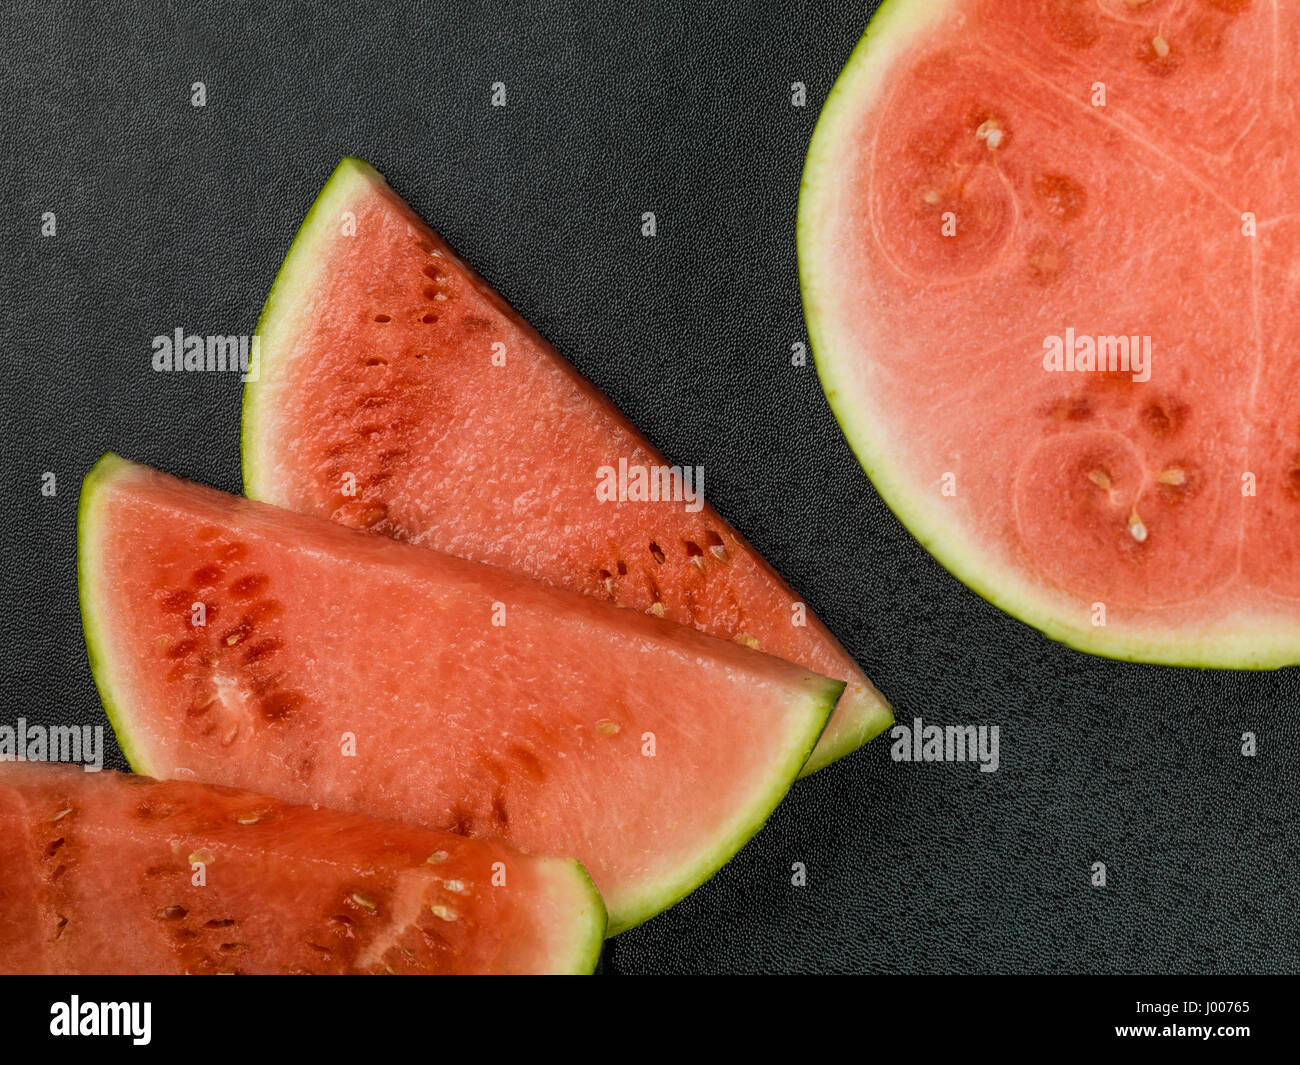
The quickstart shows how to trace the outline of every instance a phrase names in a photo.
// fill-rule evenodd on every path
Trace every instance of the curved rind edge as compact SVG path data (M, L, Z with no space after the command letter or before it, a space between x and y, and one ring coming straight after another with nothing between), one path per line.
M273 282L254 331L258 338L259 358L256 377L245 382L241 407L241 468L245 496L271 503L273 494L258 458L263 453L257 442L269 432L263 421L271 404L267 397L283 356L277 341L281 324L292 318L301 293L309 292L322 264L319 257L313 255L317 241L326 230L334 209L346 202L358 182L387 184L380 172L359 157L349 156L342 159L316 197L298 229Z
M575 880L587 904L587 919L574 940L571 960L572 964L562 969L557 968L556 973L566 975L587 975L595 972L599 964L608 927L608 914L603 900L585 867L575 859L547 859L565 866L569 876Z
M89 665L103 705L124 756L134 772L149 775L149 768L141 752L135 745L126 703L113 678L113 663L105 628L104 605L106 601L98 583L97 562L101 555L99 544L99 508L107 505L103 494L111 481L142 468L110 451L100 457L83 478L78 505L77 528L77 564L79 604Z
M859 462L888 507L911 534L945 569L986 601L1049 638L1082 652L1119 660L1174 666L1252 670L1274 669L1300 663L1300 627L1267 622L1233 628L1231 617L1195 636L1167 637L1168 630L1137 631L1123 626L1100 627L1071 623L1053 603L1051 594L1034 587L1008 565L968 552L914 501L916 493L888 459L886 446L872 434L869 417L849 407L839 387L839 364L853 357L852 351L843 355L819 308L818 244L821 188L835 169L838 146L857 110L854 105L869 90L873 76L879 87L886 86L892 55L936 25L959 0L921 4L903 0L886 0L871 19L827 98L812 136L801 180L796 237L803 309L814 359L827 401Z
M611 915L607 936L612 937L637 926L670 908L713 876L761 829L800 774L831 716L846 682L817 676L819 691L800 697L805 720L795 736L788 742L784 757L773 771L763 791L740 814L737 824L702 857L675 876L650 887L628 900L620 900L620 909L627 915L617 920Z

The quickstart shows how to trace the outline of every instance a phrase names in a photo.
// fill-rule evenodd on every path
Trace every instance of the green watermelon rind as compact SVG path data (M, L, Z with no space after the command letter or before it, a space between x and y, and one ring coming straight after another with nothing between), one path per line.
M137 465L109 451L94 464L83 480L78 507L78 584L81 615L90 667L103 705L124 756L134 773L155 776L135 739L128 701L110 666L113 659L107 626L112 621L96 606L105 599L100 593L96 576L96 559L100 557L98 512L102 502L102 491L118 476L140 469ZM575 903L584 905L586 917L571 946L559 960L557 972L580 974L593 973L599 961L609 920L603 900L583 865L574 859L556 857L541 860L548 872L562 871L571 888L576 888Z
M96 461L83 480L78 505L77 532L77 559L79 602L89 664L103 705L124 756L135 772L151 776L155 775L132 739L131 723L126 700L121 698L120 685L112 678L110 644L106 628L112 619L102 616L95 605L105 600L98 589L96 560L102 555L99 546L99 525L96 515L102 489L118 475L133 468L133 464L112 452L107 452Z
M745 803L740 818L714 849L672 877L635 896L619 900L620 909L630 915L620 920L611 920L607 935L612 937L637 926L673 906L709 879L734 857L749 840L759 832L796 780L826 726L845 687L845 682L810 674L807 679L818 683L815 691L803 697L805 714L792 716L803 722L802 732L785 743L782 760L762 784L758 794Z
M571 954L571 965L556 971L555 975L585 975L594 973L598 967L608 930L608 916L604 901L586 869L579 861L569 858L548 858L543 860L545 865L552 868L564 868L566 874L576 881L587 904L590 918L574 942Z
M292 335L296 309L303 303L302 294L312 292L324 258L316 253L331 228L324 223L332 215L337 219L354 194L356 180L385 182L381 174L362 159L347 156L340 161L304 218L276 275L254 331L258 340L259 356L257 377L247 381L243 391L241 421L241 466L245 492L249 498L265 499L271 496L270 485L261 480L265 471L255 458L264 450L257 445L265 434L261 424L267 412L274 409L271 381L273 371L279 370L284 338Z
M854 343L837 335L831 310L823 310L823 292L832 293L841 282L821 251L834 237L823 230L824 192L836 185L845 144L851 138L864 101L875 100L890 89L893 59L933 28L957 5L955 0L886 0L870 21L827 98L813 134L802 175L797 226L798 261L805 319L817 369L827 400L861 466L895 516L940 564L983 599L1056 641L1086 653L1121 660L1165 665L1241 669L1274 669L1300 661L1294 625L1247 623L1234 628L1231 619L1193 635L1149 627L1114 625L1109 628L1068 620L1080 610L1030 582L1012 568L965 542L957 529L927 507L913 480L890 455L890 442L876 432L874 415L848 387L847 369L861 356Z

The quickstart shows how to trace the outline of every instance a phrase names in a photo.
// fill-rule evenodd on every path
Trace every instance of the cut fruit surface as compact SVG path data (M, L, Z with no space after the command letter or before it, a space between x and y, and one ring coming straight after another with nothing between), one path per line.
M650 917L707 878L756 831L798 774L844 686L775 657L498 569L190 484L108 454L85 478L79 521L79 579L87 640L98 685L126 755L137 770L161 777L185 776L263 790L289 801L305 801L502 840L531 853L568 855L581 860L607 902L611 934Z
M347 158L322 190L284 262L258 326L261 356L259 378L246 386L243 431L244 481L249 497L523 573L539 580L744 643L848 683L845 694L806 771L844 755L892 723L890 708L841 646L762 558L692 491L702 485L664 473L671 468L636 429L434 234L366 163Z
M31 763L0 763L0 973L7 974L311 974L576 973L592 971L599 956L605 917L599 896L580 866L571 860L526 857L492 842L324 809L295 806L255 793L197 783Z
M847 437L884 499L935 557L980 594L1056 639L1093 653L1166 663L1253 668L1300 662L1300 315L1293 177L1300 176L1295 89L1300 88L1300 7L1238 0L886 0L828 98L810 149L801 192L798 243L805 308L819 374Z

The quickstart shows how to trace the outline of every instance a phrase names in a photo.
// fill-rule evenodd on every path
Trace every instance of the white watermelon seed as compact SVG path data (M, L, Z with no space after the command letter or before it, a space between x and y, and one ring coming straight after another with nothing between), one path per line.
M977 139L983 140L989 150L996 150L1001 144L1003 137L1003 132L999 123L993 119L988 119L979 126L976 132Z

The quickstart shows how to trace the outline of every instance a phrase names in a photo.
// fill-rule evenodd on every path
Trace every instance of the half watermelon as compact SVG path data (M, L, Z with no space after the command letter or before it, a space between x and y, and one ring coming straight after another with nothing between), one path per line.
M1300 661L1300 318L1296 317L1300 224L1294 205L1300 5L1242 0L889 0L881 5L827 100L808 155L799 210L799 259L809 331L825 390L848 439L885 500L935 557L980 594L1056 639L1088 652L1172 664L1267 669Z
M579 973L593 970L603 939L604 912L594 887L576 861L522 856L492 842L324 809L294 806L251 792L190 782L35 764L0 763L0 974L355 973Z
M783 660L663 620L554 588L510 572L201 487L107 454L85 478L79 518L79 581L92 668L124 751L135 769L159 777L187 777L262 790L288 801L310 802L502 840L530 853L570 855L583 862L607 902L612 934L649 918L710 876L757 830L799 773L844 686Z
M249 497L527 574L539 580L744 643L848 683L845 694L805 773L847 753L891 724L890 708L842 647L763 559L710 507L687 497L690 486L617 410L435 235L365 162L346 158L320 193L285 260L259 323L260 375L246 387L243 428L243 476Z

